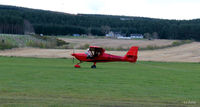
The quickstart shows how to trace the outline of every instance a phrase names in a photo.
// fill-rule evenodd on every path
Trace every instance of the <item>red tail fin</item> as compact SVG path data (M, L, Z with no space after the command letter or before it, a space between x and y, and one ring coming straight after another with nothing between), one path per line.
M130 62L136 62L137 60L138 47L136 46L132 46L129 50L125 56L125 59L129 61Z

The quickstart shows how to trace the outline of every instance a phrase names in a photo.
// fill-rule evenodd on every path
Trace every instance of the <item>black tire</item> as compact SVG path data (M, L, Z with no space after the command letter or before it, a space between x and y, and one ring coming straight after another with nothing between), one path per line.
M91 68L96 68L96 65L92 65Z

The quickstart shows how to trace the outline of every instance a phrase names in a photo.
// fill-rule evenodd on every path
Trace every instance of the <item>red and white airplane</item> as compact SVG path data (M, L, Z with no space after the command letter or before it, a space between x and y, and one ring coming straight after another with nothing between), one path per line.
M105 49L102 48L97 46L90 46L87 52L85 53L76 53L70 54L73 56L80 61L80 62L73 66L80 69L80 65L79 64L85 61L86 62L91 62L95 63L90 67L92 68L96 68L96 63L99 62L112 62L116 61L131 62L133 63L137 61L137 59L138 47L136 46L132 46L126 54L125 56L121 56L113 55L105 53Z

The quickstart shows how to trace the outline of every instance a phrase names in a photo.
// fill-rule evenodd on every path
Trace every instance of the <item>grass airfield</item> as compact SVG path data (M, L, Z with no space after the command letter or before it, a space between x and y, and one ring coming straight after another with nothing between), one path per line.
M81 63L81 70L73 67L72 59L31 58L13 57L0 57L0 106L11 107L45 107L43 106L58 107L64 106L71 107L136 107L199 107L200 97L200 63L184 63L150 62L140 61L135 64L123 62L103 63L97 63L97 69L91 69L90 67L92 63Z

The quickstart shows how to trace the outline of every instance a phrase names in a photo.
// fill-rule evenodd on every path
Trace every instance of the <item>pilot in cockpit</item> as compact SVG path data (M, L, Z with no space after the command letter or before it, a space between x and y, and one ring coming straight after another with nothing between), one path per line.
M87 53L87 59L90 59L92 56L92 54L89 48L88 48L85 53L86 55Z

